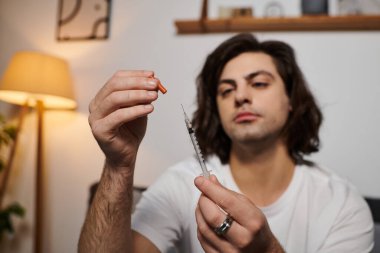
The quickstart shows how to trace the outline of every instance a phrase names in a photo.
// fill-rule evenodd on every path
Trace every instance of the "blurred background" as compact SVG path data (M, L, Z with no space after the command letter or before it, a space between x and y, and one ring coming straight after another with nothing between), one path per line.
M155 103L155 110L149 117L147 132L140 149L135 176L135 186L148 187L166 168L193 154L193 149L185 128L180 103L191 114L195 107L195 79L203 64L206 56L220 43L235 33L231 32L179 35L174 24L176 20L195 20L200 17L202 1L168 0L132 0L128 1L114 0L110 2L108 38L92 39L66 39L70 32L79 38L86 25L77 31L73 28L58 26L59 17L65 14L59 6L66 1L52 0L0 0L0 74L2 75L14 53L23 50L44 52L65 59L70 67L77 107L74 111L46 110L44 125L44 163L46 172L43 192L45 202L43 252L67 253L76 251L77 243L88 205L89 189L101 176L104 157L92 136L87 120L89 102L115 71L123 69L152 69L168 90L167 94L161 95ZM321 151L309 158L336 172L353 183L364 196L380 198L380 137L379 133L380 125L380 30L371 31L263 31L255 33L260 40L282 40L294 47L298 61L323 111L325 118L321 132ZM26 208L25 218L14 220L15 235L3 237L0 246L0 252L33 252L34 186L36 142L36 115L32 109L26 116L23 128L19 135L19 142L6 193L5 201L17 200ZM264 0L240 1L209 1L208 11L211 18L217 18L222 7L252 7L252 16L262 17L267 15L300 16L302 12L301 0L271 1L282 5L269 10ZM19 107L0 101L0 112L12 120L16 119ZM91 1L90 10L104 10L104 1ZM339 11L335 4L327 14L336 16ZM70 0L67 6L74 5L76 1Z

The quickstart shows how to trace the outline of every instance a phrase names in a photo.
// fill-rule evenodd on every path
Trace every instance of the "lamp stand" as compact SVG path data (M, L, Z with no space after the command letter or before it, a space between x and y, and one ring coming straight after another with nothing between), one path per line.
M37 114L37 142L36 165L35 192L35 222L34 253L42 253L43 237L43 216L44 218L43 212L44 208L43 203L43 198L44 190L43 192L44 180L44 172L43 151L44 153L43 146L43 124L44 106L43 101L37 100L36 106Z

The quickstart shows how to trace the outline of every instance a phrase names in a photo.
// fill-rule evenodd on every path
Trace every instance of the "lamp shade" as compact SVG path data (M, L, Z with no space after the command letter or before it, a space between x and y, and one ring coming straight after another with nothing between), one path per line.
M29 106L35 106L37 100L43 101L45 108L64 109L74 109L76 105L68 64L65 60L38 52L22 51L14 54L0 81L0 99L10 103L21 105L27 102Z

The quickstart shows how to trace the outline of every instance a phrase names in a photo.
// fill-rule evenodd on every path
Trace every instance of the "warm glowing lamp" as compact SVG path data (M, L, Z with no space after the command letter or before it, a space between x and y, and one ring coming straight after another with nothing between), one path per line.
M19 105L26 105L37 109L37 117L38 121L37 134L36 174L35 217L35 228L34 249L35 253L42 253L43 203L43 138L43 115L44 109L74 109L76 105L68 64L65 60L38 52L22 51L14 54L0 81L0 100Z

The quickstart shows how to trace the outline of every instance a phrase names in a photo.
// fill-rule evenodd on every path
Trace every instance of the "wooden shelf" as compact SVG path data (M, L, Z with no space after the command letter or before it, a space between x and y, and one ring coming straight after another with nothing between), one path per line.
M380 30L380 15L378 16L306 16L298 17L276 18L246 18L220 19L183 20L179 20L175 21L178 34L220 33L231 32L245 32L268 31L369 31Z

